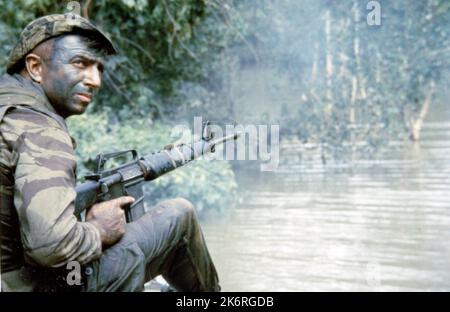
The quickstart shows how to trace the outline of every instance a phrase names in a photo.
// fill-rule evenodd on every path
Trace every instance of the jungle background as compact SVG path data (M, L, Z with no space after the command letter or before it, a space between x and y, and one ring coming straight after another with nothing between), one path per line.
M171 128L178 124L191 125L195 115L219 124L233 123L263 125L280 124L281 160L279 171L263 174L253 162L198 161L155 181L147 189L149 205L163 198L182 196L192 201L203 216L214 211L216 220L204 224L213 252L229 262L219 260L219 271L229 272L223 284L230 290L270 290L275 282L279 290L312 290L387 289L450 289L445 269L450 252L442 240L450 224L448 187L450 122L448 105L450 69L450 0L397 1L263 0L89 0L80 2L80 12L108 33L120 53L108 60L101 90L85 115L68 118L69 127L78 144L79 176L91 170L96 153L133 148L143 154L157 150L173 140L170 136ZM68 12L67 1L12 0L0 2L0 69L4 72L7 56L21 31L32 19L46 14ZM375 9L369 3L379 4L381 16L375 25L368 20ZM418 225L418 219L429 222ZM388 249L392 257L385 258Z

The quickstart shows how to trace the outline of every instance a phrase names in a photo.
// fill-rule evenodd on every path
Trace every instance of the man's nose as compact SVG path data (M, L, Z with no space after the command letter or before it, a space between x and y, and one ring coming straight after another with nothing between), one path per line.
M84 81L84 84L92 88L98 89L101 85L101 73L97 67L98 66L91 66L87 69Z

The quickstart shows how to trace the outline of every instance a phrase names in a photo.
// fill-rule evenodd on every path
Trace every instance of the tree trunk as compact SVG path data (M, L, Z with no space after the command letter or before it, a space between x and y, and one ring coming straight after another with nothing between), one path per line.
M331 14L330 10L327 10L324 16L325 24L326 49L326 71L327 93L327 99L331 104L332 100L332 87L333 65L333 58L331 50Z
M356 70L355 74L357 78L357 89L359 93L357 97L359 99L366 99L367 95L365 86L365 82L363 76L361 64L361 50L359 34L359 29L358 25L360 21L360 18L358 8L358 4L355 0L353 7L353 15L355 28L355 32L353 44L353 48L355 57L356 66Z
M318 39L315 43L314 48L314 54L312 67L311 72L311 84L313 85L316 83L318 67L319 51L319 43Z
M435 89L435 85L434 81L431 81L421 109L417 117L412 116L410 119L410 139L413 141L419 141L420 139L420 132L422 128L424 120L427 116Z

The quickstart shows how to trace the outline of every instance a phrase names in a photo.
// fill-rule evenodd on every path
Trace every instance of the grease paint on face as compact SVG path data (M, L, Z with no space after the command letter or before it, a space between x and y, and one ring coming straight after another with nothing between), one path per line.
M92 100L94 95L94 91L100 88L103 69L103 54L89 46L89 41L83 37L78 35L67 35L54 40L51 55L46 59L44 59L42 71L42 87L54 109L64 118L69 116L83 113Z

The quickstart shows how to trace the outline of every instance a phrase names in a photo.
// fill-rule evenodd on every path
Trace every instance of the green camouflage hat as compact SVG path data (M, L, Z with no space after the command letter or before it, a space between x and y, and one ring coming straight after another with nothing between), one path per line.
M41 17L31 22L21 33L19 41L13 49L9 57L7 65L7 72L11 74L15 71L16 65L30 52L40 43L48 39L62 34L80 31L84 31L92 34L92 36L100 41L104 44L105 50L108 54L114 54L117 52L109 38L100 30L94 25L86 19L78 15L71 13L67 13L65 14L54 14Z

